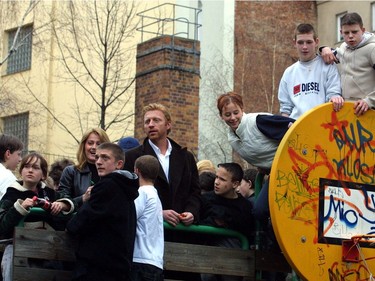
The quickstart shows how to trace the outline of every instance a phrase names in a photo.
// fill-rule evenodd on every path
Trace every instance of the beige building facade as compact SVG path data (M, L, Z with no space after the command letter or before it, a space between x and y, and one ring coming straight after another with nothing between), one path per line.
M22 19L30 1L0 1L1 22L0 27L1 32L0 59L5 62L0 67L1 96L0 101L0 132L10 133L19 135L25 143L27 151L38 151L44 154L50 163L55 159L65 156L74 160L78 141L87 129L100 126L100 110L101 88L96 84L103 72L87 74L85 67L101 64L88 50L94 49L95 39L82 42L81 53L74 41L90 35L85 31L90 30L90 19L96 18L92 10L86 8L95 1L74 1L75 7L69 6L70 1L41 1ZM135 79L136 48L137 44L163 34L172 34L186 38L204 39L201 44L201 81L220 80L215 77L226 77L225 82L229 87L224 90L231 90L233 86L231 70L233 65L234 0L226 1L209 1L177 0L165 5L165 1L120 1L123 5L133 3L137 6L132 19L136 27L121 47L126 52L124 61L112 62L110 69L118 67L121 74L126 71L127 75L121 75L123 80ZM134 116L141 109L134 106L135 94L135 82L119 96L116 105L107 110L106 125L111 123L110 117L117 117L119 122L114 122L106 130L111 140L115 141L124 136L134 136L135 127ZM212 145L210 138L215 139L206 129L214 122L220 127L220 120L213 108L216 96L212 94L213 88L202 81L199 104L199 120L204 120L203 129L206 135L198 141L203 149L198 149L197 158L217 158L216 162L231 159L231 153L227 144L227 152L223 152L223 147L218 147L210 151L219 151L219 154L204 154ZM5 61L11 42L20 24L24 32L33 31L29 42L24 42L23 46L29 46L28 53L19 61L26 61L26 65L21 65L21 69L13 68L19 58L13 54ZM73 37L72 15L74 13L79 36ZM195 30L195 23L203 27ZM103 4L111 1L96 1ZM155 24L158 19L165 19ZM65 53L62 59L62 48ZM177 23L172 19L180 19ZM96 78L94 83L91 75ZM221 15L216 18L211 15ZM88 16L84 22L84 15ZM85 60L87 65L81 63Z
M37 151L45 155L49 163L58 158L66 157L74 160L79 142L84 132L91 128L102 127L107 131L111 141L116 141L123 136L133 136L134 131L135 66L137 45L141 40L142 33L137 30L141 20L138 13L151 7L162 5L162 1L96 1L98 6L94 7L94 1L45 1L1 1L0 6L0 42L0 92L0 132L18 135L25 144L25 151ZM157 17L169 17L173 12L173 6L162 6L157 12ZM162 31L168 34L170 26L166 25ZM112 16L116 21L105 24ZM19 39L13 44L15 36Z
M75 1L74 9L69 5L70 1L37 1L38 5L24 16L30 1L0 1L0 110L0 132L13 133L22 137L28 151L36 150L46 155L49 162L64 156L74 160L78 141L87 129L100 126L103 85L104 74L103 67L99 67L100 59L94 59L96 40L83 39L93 33L89 24L95 16L91 8L93 1ZM259 6L263 4L269 9L276 6L279 11L287 10L277 16L281 18L296 2L289 2L284 5L268 1L249 3L226 0L209 1L201 0L176 0L171 3L202 10L198 14L182 7L174 8L168 5L162 5L167 1L122 1L120 20L132 9L131 3L135 4L132 16L133 23L129 28L126 39L119 45L122 52L117 61L113 60L107 69L116 71L111 73L113 79L105 91L112 94L116 101L107 100L105 127L111 140L115 141L124 136L134 136L134 114L141 109L134 106L135 94L135 82L136 48L139 43L161 34L170 34L184 32L187 24L176 25L177 30L171 30L171 21L160 22L152 27L155 33L140 32L139 26L147 27L148 22L142 22L139 12L143 14L151 8L158 7L149 11L151 17L168 19L178 18L201 24L196 35L200 43L201 58L200 71L199 128L197 133L199 138L198 159L210 159L216 163L232 160L230 148L226 140L226 128L218 118L216 106L216 96L223 92L233 90L235 67L234 60L236 51L244 49L235 45L241 37L235 36L236 22L242 21L244 27L248 26L248 33L265 30L278 35L277 26L282 23L274 23L266 28L264 20L261 26L257 25L258 21L250 22L256 11L250 7L248 16L239 19L235 9L242 5ZM375 30L374 11L374 1L316 1L317 17L316 23L321 44L335 46L340 44L338 19L343 13L357 11L363 18L366 30L371 31ZM26 38L13 54L7 58L8 52L19 25L23 26L23 33L32 32L32 36ZM76 20L79 36L74 36L74 25L68 24L72 19ZM81 40L82 45L79 49L73 40ZM275 79L273 92L277 92L278 79ZM306 9L312 15L314 5ZM296 13L306 20L306 15L301 12ZM92 73L95 65L99 69L98 73ZM305 0L297 5L307 5ZM96 1L103 4L112 1ZM280 38L285 43L289 38ZM291 21L287 27L293 29ZM270 17L274 22L278 17ZM62 59L62 49L66 60ZM86 61L85 66L79 61ZM99 21L105 19L98 16ZM256 56L251 50L249 54ZM68 16L75 14L76 18ZM254 58L249 61L254 64Z

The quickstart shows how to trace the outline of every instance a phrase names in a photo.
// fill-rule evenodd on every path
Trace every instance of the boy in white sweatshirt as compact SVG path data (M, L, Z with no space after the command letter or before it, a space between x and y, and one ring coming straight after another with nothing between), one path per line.
M344 101L341 95L340 75L335 64L325 64L322 58L317 53L317 48L319 40L313 26L309 24L304 23L297 26L295 33L294 43L298 54L299 60L285 70L279 85L278 97L280 104L280 109L281 115L295 119L299 118L302 114L316 106L328 102L332 102L334 111L340 110Z
M134 247L133 262L133 266L131 276L131 281L145 281L149 280L160 281L164 281L163 270L164 238L163 215L162 205L154 184L158 174L160 165L158 159L150 155L143 155L136 159L135 163L134 172L139 176L139 195L135 200L137 219L136 235Z

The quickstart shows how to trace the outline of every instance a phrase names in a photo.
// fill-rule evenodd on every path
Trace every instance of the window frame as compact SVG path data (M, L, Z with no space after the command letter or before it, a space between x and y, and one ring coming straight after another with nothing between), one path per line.
M17 38L18 43L14 46L16 50L10 54L7 60L6 67L6 74L8 75L26 71L31 69L32 55L33 30L33 29L33 24L27 25L21 27L20 31ZM13 45L13 41L17 33L18 28L14 28L16 29L6 30L7 36L6 35L8 45L7 49L8 53L9 53Z
M13 135L19 138L22 142L24 147L23 149L24 151L28 151L28 144L29 140L28 136L29 132L29 112L25 112L17 114L2 117L2 125L4 134L8 134Z
M343 36L342 36L340 31L341 29L341 19L346 13L347 15L347 11L344 12L336 14L336 41L337 43L342 42L344 41Z

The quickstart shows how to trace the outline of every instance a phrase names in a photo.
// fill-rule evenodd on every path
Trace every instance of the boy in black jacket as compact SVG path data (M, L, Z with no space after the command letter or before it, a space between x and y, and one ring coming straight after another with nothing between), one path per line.
M128 281L132 262L136 227L136 214L134 200L138 195L138 177L134 174L122 169L125 159L123 150L118 145L110 143L103 143L97 147L96 154L96 166L101 180L92 188L89 200L79 209L77 213L70 221L67 226L68 232L78 236L78 247L76 251L77 261L73 280L78 281Z
M243 177L243 171L240 165L236 163L223 163L218 165L214 187L214 191L209 192L202 194L202 201L201 218L199 224L225 228L238 231L250 238L255 225L255 224L252 214L252 204L235 191L239 185ZM211 245L216 246L221 246L231 248L239 248L241 247L239 239L234 238L210 237L207 242ZM222 276L218 277L210 274L202 274L201 277L202 281L227 280L238 280L232 277ZM237 279L242 280L241 277Z

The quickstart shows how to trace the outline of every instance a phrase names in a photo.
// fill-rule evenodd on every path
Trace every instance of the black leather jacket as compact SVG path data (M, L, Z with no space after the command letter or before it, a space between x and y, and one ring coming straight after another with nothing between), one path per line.
M86 165L80 172L74 165L70 165L64 169L61 177L59 186L58 191L63 197L67 197L72 198L75 204L79 207L83 204L82 196L86 191L89 186L94 185L91 181L91 173L89 167Z

